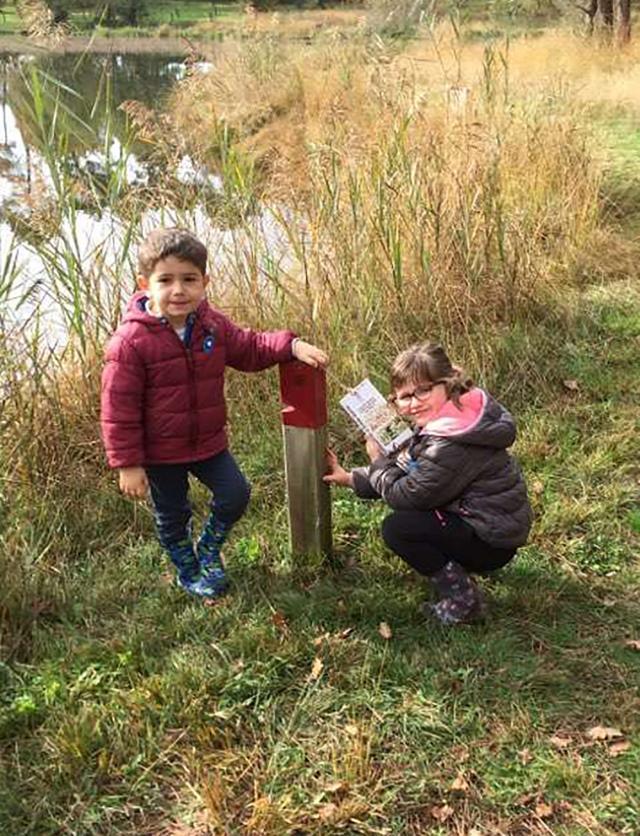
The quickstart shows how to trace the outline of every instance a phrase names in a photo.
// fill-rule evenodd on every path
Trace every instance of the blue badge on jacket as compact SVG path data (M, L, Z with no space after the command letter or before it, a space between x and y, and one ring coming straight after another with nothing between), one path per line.
M209 334L205 338L203 342L203 349L204 353L209 354L212 352L215 344L215 340L213 335Z

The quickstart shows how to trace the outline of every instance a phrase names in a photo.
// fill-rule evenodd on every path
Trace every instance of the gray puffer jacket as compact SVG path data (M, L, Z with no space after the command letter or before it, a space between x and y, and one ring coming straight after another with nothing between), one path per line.
M504 407L481 389L475 388L461 396L460 408L448 400L440 411L398 451L391 455L381 457L365 468L358 468L353 471L353 486L356 493L363 498L381 497L393 510L423 510L440 509L458 514L470 524L482 540L495 547L514 548L525 543L531 526L532 516L525 483L518 464L506 449L515 441L516 431L514 419Z

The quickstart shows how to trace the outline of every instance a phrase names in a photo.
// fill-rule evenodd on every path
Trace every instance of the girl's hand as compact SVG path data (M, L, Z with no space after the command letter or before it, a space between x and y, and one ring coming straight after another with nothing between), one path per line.
M148 493L149 487L148 479L144 468L137 466L135 467L119 468L119 485L120 489L124 494L133 498L146 498Z
M328 355L318 347L298 338L294 342L292 348L292 353L295 358L313 367L325 367L328 362Z
M326 450L326 460L328 469L328 473L323 477L323 481L333 484L349 487L353 487L353 479L352 474L344 469L339 463L336 454L331 450Z
M366 451L369 458L371 462L373 462L385 454L383 450L375 439L371 436L367 436L366 441Z

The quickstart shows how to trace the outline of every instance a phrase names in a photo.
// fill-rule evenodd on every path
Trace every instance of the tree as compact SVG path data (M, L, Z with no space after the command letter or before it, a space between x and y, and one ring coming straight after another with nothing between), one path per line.
M589 32L593 32L598 13L605 31L613 35L616 18L614 0L591 0L588 7L578 5L579 9L587 15ZM618 38L621 43L629 43L631 36L631 0L618 0Z

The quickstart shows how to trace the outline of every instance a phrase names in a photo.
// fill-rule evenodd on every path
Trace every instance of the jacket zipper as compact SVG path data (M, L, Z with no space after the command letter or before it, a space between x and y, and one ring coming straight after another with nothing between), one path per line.
M198 431L197 426L197 389L195 377L195 366L191 344L192 331L188 332L189 336L189 343L188 347L185 343L167 321L167 327L170 327L175 337L179 342L184 353L187 367L189 398L189 442L195 454L197 450Z

